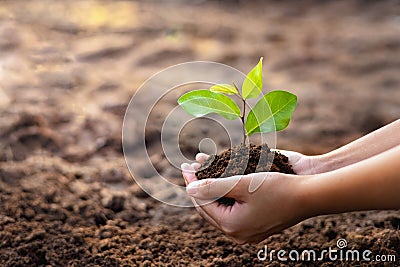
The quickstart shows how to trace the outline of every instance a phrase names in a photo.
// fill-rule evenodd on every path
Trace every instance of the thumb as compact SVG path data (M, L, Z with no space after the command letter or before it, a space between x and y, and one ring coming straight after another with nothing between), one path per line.
M187 193L191 196L198 199L204 199L208 200L213 199L217 199L223 197L223 196L238 199L242 198L246 193L248 188L249 180L246 176L238 175L225 178L210 179L205 179L192 182L187 187Z

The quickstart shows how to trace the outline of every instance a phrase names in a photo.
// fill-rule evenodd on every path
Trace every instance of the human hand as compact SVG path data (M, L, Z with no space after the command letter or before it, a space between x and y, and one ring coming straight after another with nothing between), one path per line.
M275 149L271 149L271 151L280 153L284 155L289 158L289 163L292 167L293 171L298 175L309 175L316 174L324 172L324 166L325 168L324 161L322 155L314 156L309 156L293 151ZM204 157L204 155L201 156Z
M224 178L197 180L195 172L200 165L198 162L191 165L187 164L182 164L183 175L188 185L187 190L201 216L228 235L232 237L235 242L242 244L248 242L253 243L257 243L263 240L269 236L293 225L303 220L309 216L309 212L306 205L302 205L301 194L297 185L300 180L297 176L278 173L256 173L247 175ZM225 206L220 204L214 200L222 196L233 198L236 200L233 206ZM249 187L252 179L263 180L260 187L253 192L249 192ZM205 159L207 155L201 154L195 158L201 161Z

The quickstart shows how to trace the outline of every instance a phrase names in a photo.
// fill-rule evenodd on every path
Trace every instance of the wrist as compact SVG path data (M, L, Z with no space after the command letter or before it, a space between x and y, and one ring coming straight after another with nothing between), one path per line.
M354 203L359 202L357 196L355 199L356 191L353 189L357 187L349 185L348 181L350 180L346 173L341 172L340 175L337 170L330 172L307 176L299 182L298 190L300 191L302 204L307 208L307 216L312 217L329 214L334 214L352 211L356 210L360 210L358 205Z
M303 176L299 179L297 187L297 192L299 201L299 205L302 210L307 218L323 215L334 213L338 213L338 210L342 211L341 203L337 198L339 194L335 189L335 185L331 183L332 173L322 173L319 174Z
M340 164L340 160L336 159L331 153L328 153L319 155L315 156L311 156L313 157L312 159L315 171L313 174L319 174L332 171L337 169L341 167Z
M304 175L296 178L294 186L294 193L296 205L296 209L300 212L299 216L305 219L320 215L318 209L314 200L315 198L314 186L312 185L315 183L316 175Z

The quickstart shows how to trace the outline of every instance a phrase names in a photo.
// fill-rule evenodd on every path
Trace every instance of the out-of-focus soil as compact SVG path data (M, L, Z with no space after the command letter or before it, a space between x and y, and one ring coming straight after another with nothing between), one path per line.
M278 147L308 154L323 153L340 146L398 118L400 114L400 9L398 1L304 1L300 3L275 1L195 1L191 4L180 1L157 3L125 1L1 1L0 7L0 266L256 266L288 264L277 262L262 262L257 259L257 251L263 248L292 250L336 248L336 239L345 238L350 249L370 250L375 254L396 255L397 263L385 263L389 266L399 265L400 255L400 211L372 211L326 216L310 219L271 237L257 245L237 245L207 223L192 209L171 207L156 201L146 195L131 178L125 165L121 147L121 130L124 111L135 89L150 76L165 67L190 60L211 60L228 64L245 72L264 55L265 82L268 89L286 89L298 94L299 106L288 129L278 135ZM170 166L162 156L159 145L155 145L151 150L163 175L181 180L179 171ZM197 147L188 136L186 143L187 154L196 153ZM307 264L330 266L332 262ZM340 262L345 266L356 262Z

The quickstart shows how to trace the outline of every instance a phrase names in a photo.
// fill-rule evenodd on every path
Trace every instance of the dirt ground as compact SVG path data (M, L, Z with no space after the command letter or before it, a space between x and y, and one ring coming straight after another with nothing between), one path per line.
M202 219L193 209L172 207L156 201L146 195L132 179L126 167L121 146L121 129L125 108L134 92L149 76L171 65L192 60L208 60L226 63L246 73L263 55L266 87L270 89L285 89L298 94L299 104L289 128L278 135L278 147L308 154L323 153L340 146L400 117L400 1L304 1L300 2L260 1L167 1L160 3L153 1L16 1L0 1L0 266L257 266L304 265L304 262L263 262L257 259L257 252L266 245L270 248L292 250L336 248L336 239L345 238L349 249L370 250L375 254L396 255L397 262L386 262L387 266L400 266L400 211L359 212L312 218L269 238L257 245L237 245ZM175 179L181 179L179 171L168 165L161 156L161 172ZM311 266L374 264L370 262L307 262ZM161 148L155 144L152 152L161 155ZM195 154L197 144L185 149ZM157 144L157 132L151 142Z

